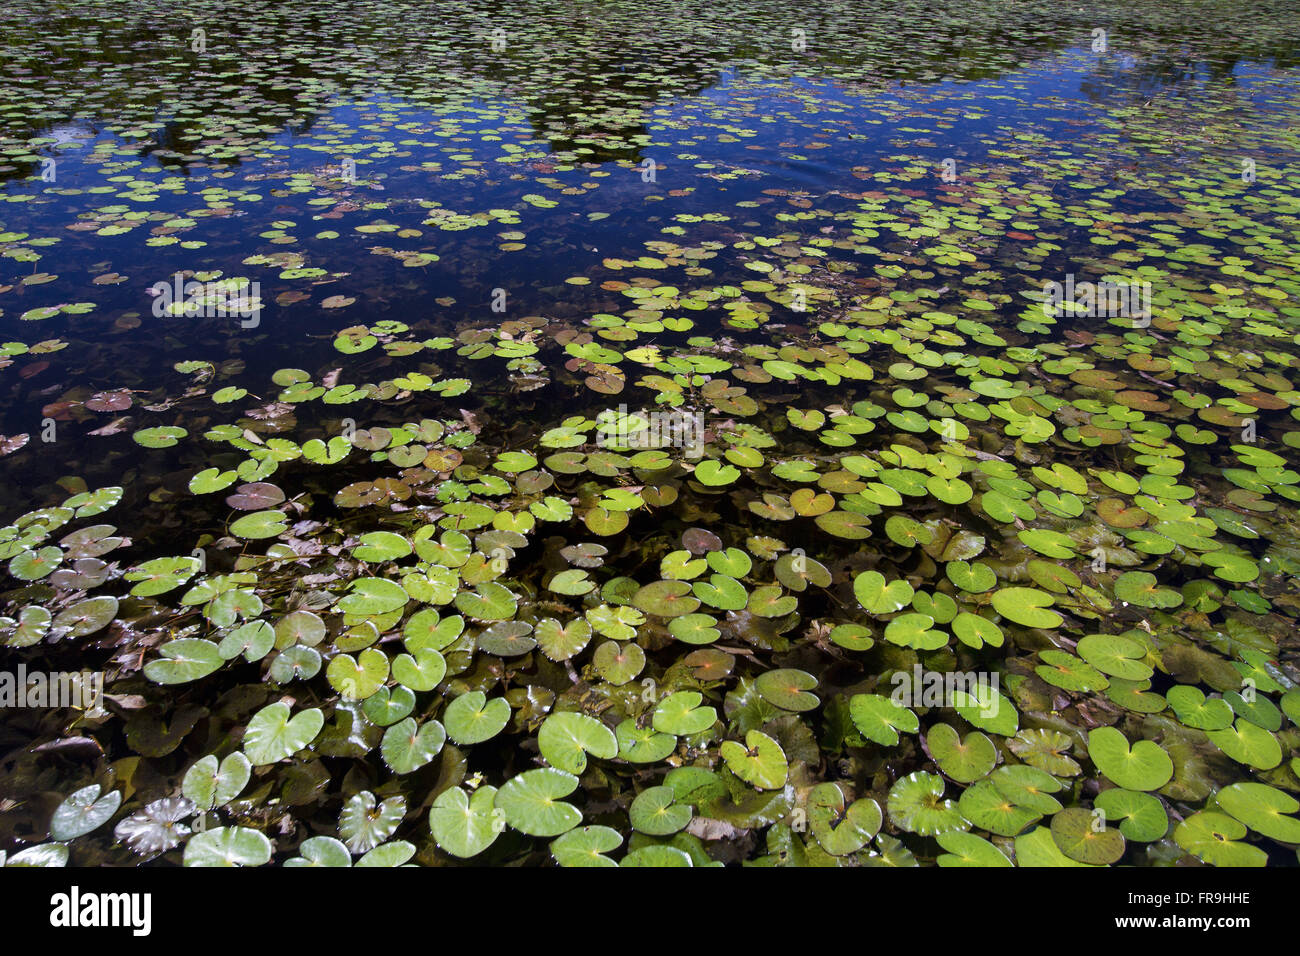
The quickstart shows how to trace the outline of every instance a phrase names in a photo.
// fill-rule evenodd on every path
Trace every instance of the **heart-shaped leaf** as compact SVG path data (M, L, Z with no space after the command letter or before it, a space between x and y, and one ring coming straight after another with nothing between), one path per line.
M367 852L387 840L401 823L406 813L406 799L400 796L390 797L380 803L371 791L359 791L347 800L340 815L339 832L341 837L351 851L355 853Z
M1110 727L1098 727L1089 734L1089 755L1098 769L1116 784L1126 789L1138 791L1156 790L1168 783L1173 775L1173 762L1168 753L1150 740L1139 740L1130 748L1129 741L1120 731Z
M919 729L919 720L914 712L889 698L873 694L858 694L849 699L850 715L854 725L864 737L883 746L895 746L899 741L899 731L914 733Z
M668 786L655 786L642 791L633 801L629 809L630 822L634 830L652 836L667 836L682 830L691 820L693 813L689 805L677 803L675 790Z
M325 867L344 868L352 866L352 858L347 846L339 840L331 837L317 836L306 839L298 848L299 856L285 861L285 867Z
M1065 855L1079 862L1095 865L1107 865L1118 861L1125 852L1126 844L1120 830L1105 825L1104 818L1082 808L1073 807L1057 812L1052 818L1050 830L1053 840Z
M106 823L121 805L122 793L116 789L100 797L101 789L98 784L92 784L74 792L55 810L49 826L50 839L61 842L67 842L89 833Z
M420 726L412 716L387 727L381 743L381 753L386 764L397 774L410 773L429 763L441 751L447 736L443 726L436 720L429 720Z
M1051 595L1037 589L1021 587L1007 587L995 592L992 597L992 603L995 610L1006 619L1029 628L1057 628L1064 622L1060 614L1050 609L1055 600Z
M355 658L345 654L339 654L331 660L327 670L327 677L331 685L346 699L363 700L373 695L388 678L390 671L389 661L384 652L376 648L366 648Z
M431 648L421 648L413 654L398 655L392 662L392 677L402 685L414 691L421 692L431 691L439 685L446 675L447 667L446 662L442 654Z
M1247 781L1229 785L1219 791L1216 800L1220 808L1247 825L1250 829L1266 837L1288 844L1300 844L1300 819L1290 815L1300 809L1300 802L1290 795L1269 785Z
M503 811L494 805L498 790L490 786L482 786L470 793L456 786L446 790L435 799L429 813L429 827L440 849L459 858L473 857L486 850L506 827L506 820Z
M757 730L751 730L746 735L744 744L734 741L724 741L720 748L720 754L727 765L738 777L758 790L775 790L784 786L789 772L789 767L784 751L775 739Z
M682 736L688 736L702 733L712 727L718 717L713 707L702 706L703 695L694 691L680 691L669 695L659 702L654 711L653 722L654 729L661 733Z
M959 783L970 783L987 775L994 767L997 761L997 752L991 740L983 734L973 730L962 739L956 730L946 723L939 723L932 727L926 736L926 744L931 754L945 775Z
M471 691L461 695L447 705L443 719L448 734L455 743L464 746L482 742L492 738L502 731L510 720L511 708L506 699L500 697L489 700L483 692Z
M1266 865L1268 857L1265 850L1242 841L1247 836L1247 827L1227 814L1211 811L1201 811L1188 816L1174 830L1174 841L1181 847L1210 865L1228 867L1261 867Z
M907 580L897 579L887 583L883 575L875 571L867 571L854 578L854 593L862 607L870 614L888 614L899 610L911 603L915 592Z
M579 786L577 777L557 769L542 768L524 772L509 779L496 794L496 804L502 811L509 826L528 835L540 837L554 837L575 827L582 820L581 812L571 804L563 802L562 798L573 792Z
M875 837L882 825L882 812L876 801L868 798L847 802L844 792L837 783L827 782L814 786L807 798L808 823L816 840L825 851L835 856L843 856L857 852Z
M887 802L889 816L896 826L905 831L925 836L934 836L952 830L966 830L970 825L959 811L955 802L944 798L945 783L939 775L916 771L896 781L890 791Z
M197 680L214 672L225 663L217 645L210 641L194 638L183 638L163 644L159 649L161 657L145 664L143 670L146 678L159 684L179 684Z
M601 722L587 715L574 712L551 713L542 724L537 737L539 747L543 757L553 766L570 774L580 775L586 768L588 754L601 759L612 759L618 755L618 743L614 733Z
M936 862L940 867L974 867L987 868L1012 867L1012 863L998 848L988 841L974 834L955 830L951 830L938 834L936 840L946 852L937 857Z
M207 810L222 806L238 797L251 778L251 762L242 752L237 751L228 755L219 762L215 755L207 755L194 764L186 773L182 783L182 793L201 810Z
M271 842L264 834L251 828L235 826L217 828L194 835L186 845L183 857L183 866L210 867L259 866L269 862L272 852Z
M613 867L619 865L604 854L618 848L623 842L622 836L614 829L604 826L586 826L571 830L551 842L550 849L553 857L561 867Z
M324 716L317 707L302 711L291 718L289 705L283 702L276 702L261 709L249 720L244 737L244 751L252 765L257 766L274 763L287 758L308 746L319 734L324 724Z

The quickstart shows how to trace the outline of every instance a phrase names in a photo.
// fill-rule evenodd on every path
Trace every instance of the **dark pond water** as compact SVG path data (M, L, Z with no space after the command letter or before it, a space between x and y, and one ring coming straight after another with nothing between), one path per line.
M0 568L5 668L103 674L105 710L36 706L5 711L0 850L75 864L323 859L383 846L394 862L634 863L1295 865L1298 803L1297 589L1300 87L1297 3L919 2L800 5L687 3L91 3L65 14L22 2L0 14ZM999 681L989 696L927 700L911 681L957 674ZM54 811L90 785L118 798L85 833ZM255 767L247 788L214 794L200 785L208 755ZM214 306L243 290L239 315L182 314L187 296ZM372 796L398 801L373 829L352 820ZM610 440L608 430L647 422L663 441ZM205 834L171 836L157 820L169 812Z

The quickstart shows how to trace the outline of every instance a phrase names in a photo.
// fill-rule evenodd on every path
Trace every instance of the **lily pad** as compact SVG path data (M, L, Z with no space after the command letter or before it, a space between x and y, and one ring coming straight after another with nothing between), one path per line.
M1139 740L1130 747L1129 742L1121 732L1111 727L1099 727L1089 734L1089 755L1099 770L1118 785L1126 789L1138 791L1156 790L1168 783L1173 775L1173 762L1167 753L1150 740Z
M614 733L597 719L575 712L562 712L550 715L542 724L538 734L538 744L544 758L553 766L570 774L579 775L585 772L588 754L599 759L612 759L618 755L619 747Z
M430 810L428 820L430 829L440 849L462 859L476 856L490 847L506 827L505 813L494 805L498 791L495 787L482 786L470 793L459 787L453 787L446 790L435 799Z

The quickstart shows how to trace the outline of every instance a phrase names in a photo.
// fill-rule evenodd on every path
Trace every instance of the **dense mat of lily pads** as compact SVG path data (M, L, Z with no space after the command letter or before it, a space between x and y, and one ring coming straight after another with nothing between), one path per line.
M5 669L105 672L105 713L66 708L7 712L0 775L0 854L9 864L420 865L1295 865L1300 836L1299 512L1300 150L1293 5L1014 3L895 4L881 11L730 1L711 5L577 4L339 5L330 18L248 3L242 28L202 3L49 19L20 10L0 68L0 322L4 322L0 640ZM260 323L153 310L145 289L179 271L213 304L259 283ZM1065 278L1150 284L1150 315L1093 317L1081 303L1045 304L1044 286ZM657 428L662 421L700 423L696 443Z

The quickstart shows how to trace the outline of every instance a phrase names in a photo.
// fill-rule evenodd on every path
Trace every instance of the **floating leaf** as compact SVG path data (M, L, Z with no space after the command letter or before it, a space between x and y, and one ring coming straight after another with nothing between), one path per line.
M61 842L67 842L94 831L104 824L114 815L121 803L122 795L120 791L112 790L102 796L99 784L92 784L73 793L56 809L49 826L50 839Z
M260 709L249 721L244 736L244 751L252 765L257 766L274 763L291 756L309 745L319 734L324 724L323 712L316 708L303 710L291 718L288 704L277 702Z
M785 754L776 740L757 730L751 730L746 735L744 745L734 741L723 741L719 752L726 764L738 777L758 789L765 790L779 789L785 784L789 770Z
M1138 791L1156 790L1165 785L1173 777L1173 763L1168 754L1156 744L1148 740L1139 740L1131 746L1121 731L1108 727L1099 727L1089 734L1089 755L1099 770L1118 785L1126 789Z
M271 841L259 831L245 827L219 827L194 835L186 844L183 862L184 866L212 867L259 866L269 862L272 852Z
M440 849L457 857L470 858L483 852L492 845L506 826L505 813L494 805L498 790L490 786L483 786L469 793L458 787L449 788L435 799L429 813L429 827Z
M513 777L505 783L496 795L496 806L500 808L509 826L526 834L539 837L555 837L575 827L581 820L582 814L572 805L561 800L578 787L578 777L556 769L542 768L523 772Z
M538 734L538 744L544 758L553 766L568 773L579 775L585 771L588 753L600 759L611 759L618 755L618 743L613 732L598 720L583 714L572 712L563 712L550 715L542 724Z

